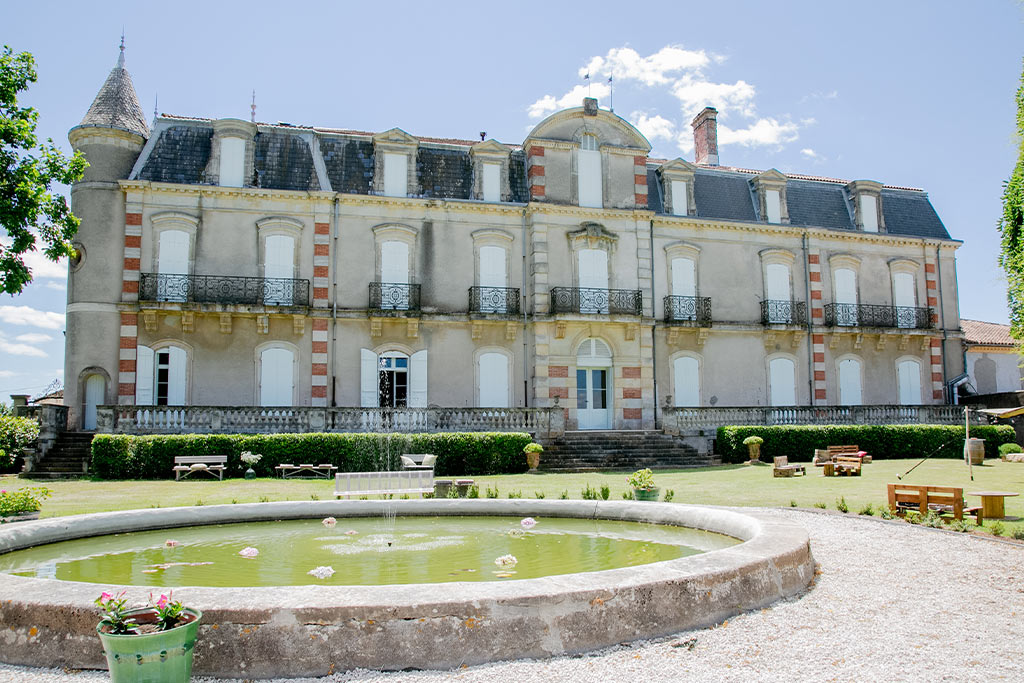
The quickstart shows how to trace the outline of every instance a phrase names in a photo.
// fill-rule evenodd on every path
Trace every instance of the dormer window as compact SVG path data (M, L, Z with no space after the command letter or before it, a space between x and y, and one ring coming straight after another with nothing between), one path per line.
M766 190L765 195L766 218L767 222L777 224L781 223L781 205L780 192L777 190Z
M882 206L882 185L878 182L867 180L858 180L849 183L846 187L854 207L854 221L856 228L866 232L873 233L886 232Z
M789 218L786 193L787 181L786 176L775 169L771 169L760 174L752 180L756 194L756 198L759 206L761 220L771 224L784 224L789 223Z
M578 160L577 176L578 182L578 203L580 207L602 208L603 204L601 156L596 136L585 134L581 138Z
M671 180L672 214L678 216L684 216L688 215L689 205L688 207L687 185L687 181Z
M384 195L396 197L406 197L408 193L408 156L403 153L386 152L384 156Z
M233 137L224 137L221 141L219 175L221 187L242 187L244 178L245 139Z
M859 197L860 203L860 212L863 218L863 228L865 232L878 233L877 202L875 197L871 195L862 195Z
M209 181L223 187L244 187L253 172L253 160L251 146L247 151L248 143L253 140L258 128L251 122L234 119L221 119L213 122L214 136L211 145L212 152L206 170Z
M482 163L483 172L482 199L487 202L499 202L501 193L500 176L501 178L501 165L497 163Z

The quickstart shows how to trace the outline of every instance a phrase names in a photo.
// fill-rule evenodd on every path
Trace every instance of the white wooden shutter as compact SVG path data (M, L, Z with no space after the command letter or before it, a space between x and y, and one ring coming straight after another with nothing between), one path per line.
M687 182L683 181L673 180L671 183L671 192L672 214L679 216L684 216L688 215L688 205Z
M285 235L272 235L267 237L265 245L265 264L264 273L266 278L294 278L294 259L295 241L293 237Z
M898 367L898 376L899 398L900 404L905 405L918 405L922 403L921 394L920 364L912 360L908 360L900 363Z
M396 284L409 284L409 248L407 243L396 241L386 241L381 246L381 282Z
M840 405L862 405L861 366L860 362L854 359L846 359L839 362L839 378L840 400Z
M378 356L372 351L365 348L361 350L361 368L360 377L361 407L379 407L379 379Z
M265 349L261 354L260 401L261 406L292 406L294 397L294 355L291 350L279 348Z
M509 404L508 358L503 353L484 353L479 358L478 379L479 407L493 407L508 408Z
M408 194L408 155L401 153L384 153L384 192L385 196L406 197Z
M864 231L877 233L879 228L878 221L878 217L877 202L875 197L870 195L860 195L860 206Z
M503 288L507 286L506 267L506 251L503 247L489 246L482 246L479 251L480 267L480 286Z
M697 359L690 357L679 357L674 362L674 379L675 405L681 407L696 407L700 405L699 367Z
M483 163L483 188L482 197L484 201L491 202L500 202L500 174L501 168L500 164L492 163Z
M221 139L220 148L219 182L222 187L242 187L244 183L245 140L233 137L226 137Z
M770 375L770 406L791 406L796 404L795 391L795 367L793 361L787 358L776 358L769 363Z
M857 304L856 273L850 269L842 268L844 269L837 269L834 274L835 303L840 304Z
M596 151L580 149L578 153L578 190L579 206L584 207L599 208L603 207L601 161L601 153Z
M579 287L585 288L608 289L608 279L607 254L604 250L584 249L579 251Z
M898 272L893 275L894 305L898 307L912 307L916 306L916 298L914 290L914 277L911 273Z
M412 354L410 359L408 407L427 407L428 374L427 369L428 355L427 350L422 350Z
M776 301L790 301L791 297L790 288L790 275L788 266L781 264L770 264L766 266L766 299Z
M168 405L175 406L181 406L186 404L186 386L187 382L186 367L187 355L185 350L179 347L173 346L168 347L169 355L169 362L168 375L169 379L168 390Z
M692 297L696 296L695 277L695 265L693 260L688 258L674 258L672 261L672 295Z
M780 192L777 190L766 190L765 194L766 216L767 222L777 224L781 223L781 203Z
M190 238L188 232L177 230L164 230L160 232L158 252L158 274L189 274L189 252Z
M136 405L150 405L154 403L153 398L154 378L155 374L154 363L154 351L147 346L139 345L136 350L137 355L136 362L136 388L135 401Z

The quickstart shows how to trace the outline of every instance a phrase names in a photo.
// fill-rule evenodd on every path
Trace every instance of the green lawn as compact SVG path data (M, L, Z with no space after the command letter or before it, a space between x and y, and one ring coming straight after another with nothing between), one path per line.
M844 497L853 514L870 502L876 510L886 502L886 485L915 464L913 460L877 461L864 467L862 477L823 477L821 469L808 465L807 477L773 478L771 466L733 465L698 469L657 471L654 478L663 491L674 489L674 502L740 506L811 507L820 502L835 510L837 498ZM230 479L222 482L210 479L182 481L93 481L89 480L34 482L8 475L0 478L0 488L14 489L26 486L48 486L55 494L44 503L42 517L126 509L291 500L332 499L333 482L328 480ZM1002 490L1020 493L1020 497L1006 499L1006 515L1022 519L1003 521L1008 533L1015 527L1024 528L1024 463L1008 463L993 459L973 468L974 481L970 481L968 469L961 460L927 460L902 481L911 484L926 484L964 487L964 491ZM611 488L611 500L620 500L627 489L625 472L603 473L476 476L482 498L487 488L497 487L501 498L507 498L509 492L521 492L524 498L533 498L538 491L553 500L566 490L570 498L579 499L586 484L598 489L604 484ZM969 504L978 504L978 498L967 497Z

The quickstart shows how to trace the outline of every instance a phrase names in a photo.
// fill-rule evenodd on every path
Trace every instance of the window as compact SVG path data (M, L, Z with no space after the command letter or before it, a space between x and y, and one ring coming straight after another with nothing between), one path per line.
M918 405L922 403L921 386L921 363L915 359L905 359L899 361L897 367L897 378L899 401L900 405Z
M386 351L379 355L368 349L361 349L361 367L360 386L362 407L427 407L427 350L422 350L410 355L399 351Z
M485 202L500 202L500 192L501 186L500 182L501 172L501 165L496 163L482 163L483 175L483 182L482 197Z
M875 196L862 194L859 198L864 231L876 233L879 232L877 201Z
M698 407L700 403L700 370L698 358L690 356L677 357L673 362L674 395L676 407Z
M510 362L509 357L503 353L497 352L487 352L480 355L478 359L478 407L489 407L506 408L510 406L509 378Z
M765 190L766 218L767 222L778 224L782 222L781 215L781 203L780 192L777 190Z
M260 361L259 388L259 406L292 406L294 402L294 377L295 355L293 351L287 348L277 347L270 347L262 350L259 355Z
M672 214L678 216L684 216L688 215L688 210L687 181L672 180L671 183L671 192Z
M384 157L384 196L403 197L408 196L408 155L401 153L385 152Z
M897 327L902 328L916 328L916 304L915 281L914 274L907 272L894 272L892 276L893 282L893 302L896 309Z
M378 405L384 407L404 407L408 406L409 368L409 359L400 353L387 353L381 355L378 360Z
M848 358L839 361L838 366L840 405L862 405L862 368L861 363L858 359Z
M577 351L576 390L576 415L579 429L608 429L611 425L611 400L610 369L612 365L612 354L608 345L600 339L587 339L582 342Z
M848 268L839 268L833 271L833 277L835 305L835 324L839 326L856 326L858 322L856 272Z
M220 145L219 183L223 187L242 187L244 179L244 169L246 141L242 138L232 137L222 137Z
M795 365L793 359L782 357L776 357L769 362L769 393L771 406L791 406L796 405L795 384Z
M607 251L597 249L583 249L578 252L579 285L580 289L601 290L597 292L581 292L580 299L580 313L609 313L607 292L609 283Z
M264 292L264 300L265 304L290 305L294 297L293 284L290 280L294 278L295 242L293 237L286 235L268 235L265 242L265 254L264 275L266 279L288 280L284 282L265 283Z
M578 153L578 166L577 170L578 190L578 202L580 207L603 208L602 171L601 153L598 148L597 138L592 135L583 135Z
M504 289L507 285L506 262L506 251L503 247L491 246L480 246L479 251L479 286L488 290L481 293L480 300L480 312L506 313L509 309L507 294Z
M185 349L174 345L168 345L156 348L139 345L137 349L136 374L136 405L162 405L177 406L186 404L187 353Z
M766 275L765 292L765 298L769 301L788 304L791 300L790 287L790 269L786 264L767 264L765 271ZM777 323L789 323L792 319L792 312L788 305L773 307L768 322Z

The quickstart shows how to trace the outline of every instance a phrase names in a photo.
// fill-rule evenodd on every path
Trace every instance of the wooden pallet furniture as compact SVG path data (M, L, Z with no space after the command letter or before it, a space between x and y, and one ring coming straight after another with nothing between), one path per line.
M834 458L840 455L852 455L861 457L862 464L868 464L872 462L872 457L866 454L862 456L860 456L861 451L858 445L841 445L839 446L829 446L827 449L830 457Z
M984 515L981 507L967 507L964 502L963 489L959 487L949 487L925 485L887 484L888 504L893 513L903 516L909 511L915 511L924 516L931 510L943 516L950 515L957 520L962 520L964 513L974 516L978 525L983 523Z
M797 475L806 475L806 468L802 465L788 463L788 456L774 456L773 477L793 477Z
M227 455L207 455L203 456L175 456L173 470L176 482L195 473L205 473L223 480L223 475L226 469Z
M329 478L335 473L338 468L331 464L302 464L296 465L288 463L282 463L274 468L283 478Z
M862 461L860 457L856 455L837 455L834 460L834 471L837 476L861 476Z
M428 469L413 470L342 473L335 474L335 497L346 498L355 496L417 494L434 493L434 482L433 471Z

